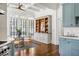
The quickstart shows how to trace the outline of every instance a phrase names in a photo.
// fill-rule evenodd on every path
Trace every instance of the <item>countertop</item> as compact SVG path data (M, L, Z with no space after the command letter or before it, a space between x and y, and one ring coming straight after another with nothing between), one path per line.
M60 38L65 38L72 39L79 40L79 37L74 37L64 36L60 36Z
M13 41L15 40L6 40L7 42L0 45L0 47L2 47L12 42Z

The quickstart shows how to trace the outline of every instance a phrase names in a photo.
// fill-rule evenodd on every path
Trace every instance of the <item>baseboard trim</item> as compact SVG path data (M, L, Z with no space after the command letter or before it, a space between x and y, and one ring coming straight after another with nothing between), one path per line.
M42 44L53 45L58 46L60 45L50 43L38 42L40 41L33 40L33 44L34 43L39 45Z

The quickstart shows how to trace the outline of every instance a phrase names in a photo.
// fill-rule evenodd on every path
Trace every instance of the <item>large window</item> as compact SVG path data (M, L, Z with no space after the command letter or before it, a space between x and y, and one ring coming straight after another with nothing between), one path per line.
M34 20L30 20L23 18L13 17L9 17L8 22L9 25L9 29L8 33L10 34L7 34L11 37L16 37L17 35L17 33L16 28L20 28L22 33L21 37L22 35L22 37L26 37L30 35L33 35L34 31Z

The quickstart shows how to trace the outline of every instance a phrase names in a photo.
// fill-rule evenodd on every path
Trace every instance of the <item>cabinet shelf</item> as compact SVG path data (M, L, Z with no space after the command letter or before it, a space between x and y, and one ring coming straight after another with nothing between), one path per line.
M36 32L48 33L48 17L42 17L44 18L37 19L36 22Z

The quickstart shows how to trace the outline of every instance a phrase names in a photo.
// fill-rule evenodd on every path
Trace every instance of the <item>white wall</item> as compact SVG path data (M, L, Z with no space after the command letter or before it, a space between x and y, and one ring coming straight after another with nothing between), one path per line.
M4 15L0 15L0 41L5 40L7 40L7 5L4 3L0 3L0 9L2 9L6 12L5 13Z
M62 8L62 4L59 4L57 9L56 12L56 39L55 44L58 44L59 42L59 37L64 34L63 25L63 19L62 14L63 16L62 11L63 11Z

